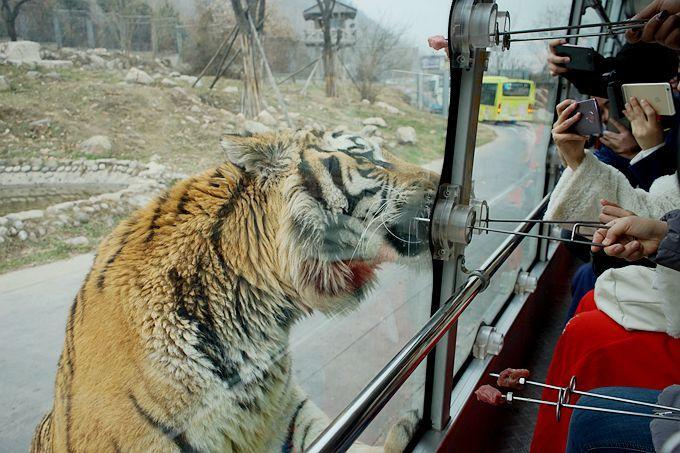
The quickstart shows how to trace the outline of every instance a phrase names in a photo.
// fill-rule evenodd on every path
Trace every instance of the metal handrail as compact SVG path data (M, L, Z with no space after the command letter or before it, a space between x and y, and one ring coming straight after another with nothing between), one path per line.
M524 236L510 235L501 245L493 255L479 269L472 274L459 292L448 299L421 329L390 361L381 371L362 391L330 424L309 447L308 452L335 452L347 450L422 362L439 341L458 320L460 316L480 292L486 288L490 279L523 241ZM538 220L547 206L550 194L546 196L539 205L532 211L524 222L513 231L519 233L527 233L537 224L532 220Z

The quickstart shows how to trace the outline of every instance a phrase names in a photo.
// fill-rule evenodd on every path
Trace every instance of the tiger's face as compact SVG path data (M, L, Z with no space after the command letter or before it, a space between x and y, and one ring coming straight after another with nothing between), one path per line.
M415 219L429 216L429 206L434 197L438 175L400 160L361 137L327 133L322 136L298 134L294 137L268 136L239 139L240 155L231 155L231 161L241 165L250 160L250 165L266 190L281 196L284 208L279 219L280 227L277 245L282 267L306 306L329 314L355 307L375 282L377 270L383 262L412 263L427 256L429 251L429 224ZM244 157L243 150L255 146L270 157L266 164L253 165L254 153Z

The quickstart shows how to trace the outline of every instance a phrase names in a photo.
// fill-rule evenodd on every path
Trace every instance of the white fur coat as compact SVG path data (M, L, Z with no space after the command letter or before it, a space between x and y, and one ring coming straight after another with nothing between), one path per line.
M676 175L663 176L654 181L648 192L633 188L624 175L615 168L601 162L591 153L587 151L585 158L581 164L575 171L567 167L554 190L545 215L546 220L574 220L597 221L601 209L600 200L604 199L617 203L622 207L643 217L659 218L669 211L680 208L680 190Z

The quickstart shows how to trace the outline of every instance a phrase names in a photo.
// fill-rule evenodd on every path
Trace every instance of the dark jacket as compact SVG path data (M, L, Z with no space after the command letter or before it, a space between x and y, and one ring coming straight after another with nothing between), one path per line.
M679 271L680 271L680 210L675 210L668 213L661 219L668 223L668 232L666 236L661 242L654 260L657 264Z

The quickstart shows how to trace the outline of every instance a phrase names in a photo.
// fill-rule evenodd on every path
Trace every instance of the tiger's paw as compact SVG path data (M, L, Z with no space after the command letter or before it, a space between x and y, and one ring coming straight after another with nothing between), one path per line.
M420 420L420 416L418 410L410 410L399 419L392 427L388 433L385 441L384 448L384 453L401 453L405 451L409 443L415 434Z

